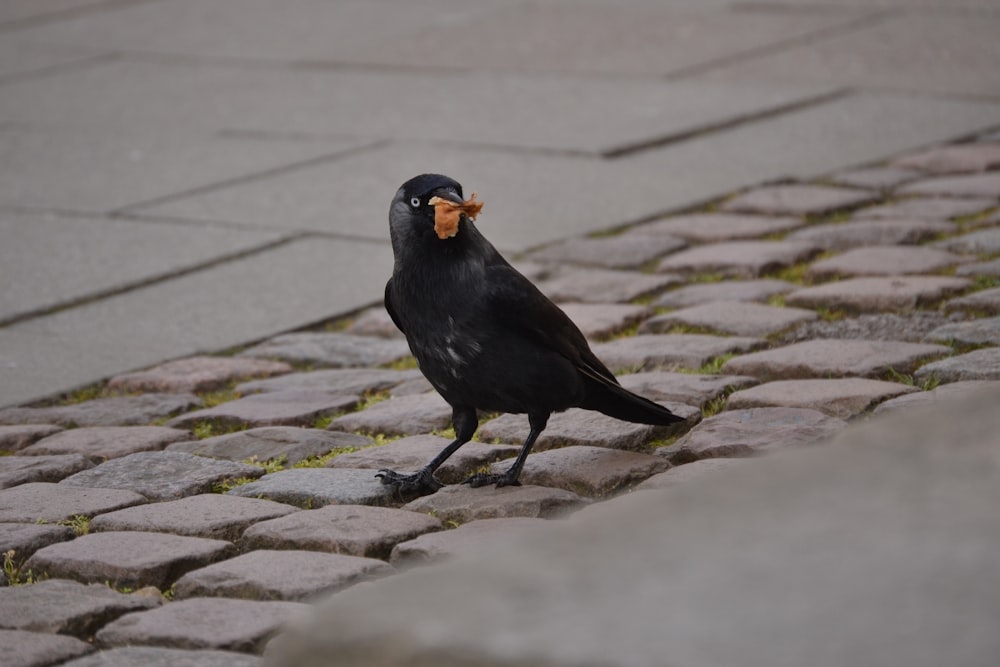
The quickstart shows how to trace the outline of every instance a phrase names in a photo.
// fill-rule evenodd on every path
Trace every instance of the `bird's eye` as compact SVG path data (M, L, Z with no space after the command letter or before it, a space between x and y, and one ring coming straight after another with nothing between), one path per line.
M419 208L421 203L421 201L419 197L413 197L410 201L411 206L415 208Z

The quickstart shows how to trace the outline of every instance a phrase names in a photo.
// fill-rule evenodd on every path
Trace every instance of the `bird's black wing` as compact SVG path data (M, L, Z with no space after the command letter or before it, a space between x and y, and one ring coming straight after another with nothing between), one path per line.
M392 281L391 279L386 283L384 298L384 305L391 319L398 329L405 334L405 331L396 312L395 311L392 300Z

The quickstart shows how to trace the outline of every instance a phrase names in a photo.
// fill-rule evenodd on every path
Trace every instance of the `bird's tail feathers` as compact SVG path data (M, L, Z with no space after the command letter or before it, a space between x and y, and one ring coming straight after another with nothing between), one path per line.
M587 394L580 407L598 411L606 415L629 422L654 425L668 425L684 420L665 407L634 393L615 383L609 382L604 377L596 377L588 375Z

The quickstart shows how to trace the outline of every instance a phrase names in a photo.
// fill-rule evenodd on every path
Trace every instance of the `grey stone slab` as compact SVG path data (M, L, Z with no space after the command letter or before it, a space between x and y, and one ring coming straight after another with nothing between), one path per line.
M800 241L732 241L701 245L670 255L659 264L658 271L688 274L697 273L716 273L731 277L753 278L809 259L819 251L819 247Z
M315 468L299 468L285 470L263 476L258 480L241 485L229 491L229 495L268 499L300 507L313 508L331 504L384 506L393 504L395 500L390 487L381 484L370 470Z
M30 482L57 482L64 478L93 466L92 462L87 458L78 454L68 454L66 455L40 456L6 456L0 457L0 488L7 488Z
M244 535L245 549L283 549L320 551L359 557L387 559L396 544L442 529L441 520L428 514L388 508L344 505L328 506L258 523L247 530Z
M706 458L670 468L647 479L636 486L634 491L641 491L668 488L673 486L692 482L697 484L703 479L712 476L718 471L737 466L745 465L745 461L741 459L725 458Z
M28 0L13 0L4 4L0 12L0 22L7 24L23 23L53 18L53 15L85 8L92 8L102 4L104 0L55 0L42 4Z
M715 301L763 301L774 295L786 293L796 288L795 284L786 281L773 279L726 281L687 285L664 293L650 304L655 307L682 308Z
M974 400L985 393L1000 390L1000 381L980 380L969 380L946 383L931 390L906 394L879 404L873 411L873 415L881 415L893 413L900 411L912 411L919 412L934 408L942 403L956 404L961 401Z
M641 481L666 469L669 465L665 459L649 454L588 446L570 446L532 454L527 458L520 480L525 484L566 489L584 497L601 498L617 494L637 485ZM494 472L501 472L506 469L506 464L500 463L493 466Z
M390 363L410 355L409 349L404 340L383 340L370 337L331 332L304 332L281 335L242 351L241 356L279 359L295 363L337 367L371 366Z
M884 374L891 369L899 373L908 373L924 362L947 354L951 351L947 346L888 341L814 339L760 352L756 352L736 357L726 362L721 371L727 373L751 375L764 379L830 378L851 376L870 377Z
M782 335L777 342L784 344L818 338L921 342L926 342L925 335L946 323L962 320L961 314L955 313L946 315L937 310L912 310L901 313L869 313L851 317L835 318L810 322Z
M653 294L667 287L681 283L680 277L666 275L657 276L646 274L620 271L593 269L560 272L553 277L538 283L539 289L555 302L574 302L607 303L626 302Z
M116 376L110 379L107 386L109 390L148 392L202 392L220 389L229 383L286 374L292 371L292 367L283 362L232 357L197 356L168 362L146 370Z
M474 520L513 517L552 518L567 514L588 504L589 500L567 490L528 485L496 488L491 486L474 489L464 485L444 487L432 495L422 497L408 503L404 508L416 512L430 512L445 522L465 523Z
M922 246L901 246L884 245L854 248L837 255L816 261L808 269L807 276L815 279L829 278L834 276L891 275L931 273L942 270L968 260L968 258L944 250Z
M962 311L985 312L992 314L1000 314L1000 287L996 287L975 292L959 298L952 299L944 304L947 311Z
M905 311L936 302L969 286L970 282L966 279L943 276L910 276L897 275L884 277L856 277L799 289L786 295L786 304L793 306L812 308L822 307L853 312L873 312L890 310Z
M370 438L354 434L287 426L276 426L251 429L193 441L178 442L168 446L167 451L185 452L202 456L233 461L254 461L263 462L283 458L285 465L294 465L308 458L323 456L336 449L368 447L373 444Z
M830 181L838 185L879 190L889 190L901 184L920 177L921 172L897 167L868 167L870 168L852 169L833 174L828 177Z
M213 407L186 413L167 422L168 426L176 428L190 428L202 421L226 427L258 427L285 425L298 426L309 426L321 418L338 414L356 407L360 399L358 395L346 395L319 390L304 389L254 394L220 404Z
M17 407L0 410L0 422L10 424L52 423L70 427L108 427L146 424L156 419L172 416L180 412L201 406L202 400L192 394L141 394L143 395L102 398L64 405L38 408Z
M1000 228L994 227L939 241L935 246L956 252L992 255L1000 254Z
M766 216L726 213L700 213L674 216L661 220L634 226L625 233L626 236L652 236L669 235L695 242L716 242L757 238L768 235L785 233L800 227L804 224L800 219L794 217Z
M168 444L188 439L191 435L186 431L166 427L146 426L115 426L70 429L44 438L22 450L22 454L33 455L81 454L96 462L145 451L156 451L164 449Z
M862 219L895 218L899 219L912 218L918 218L934 220L941 220L975 214L993 207L996 203L993 199L981 198L953 199L933 197L910 197L885 204L866 208L856 213L855 218Z
M0 587L0 628L61 634L84 638L88 638L104 624L126 613L148 609L160 603L148 596L128 595L114 591L103 583L87 585L63 579L49 579L27 586Z
M249 654L214 650L192 650L137 646L127 646L102 650L82 658L66 663L67 667L133 667L137 665L143 665L147 667L259 667L261 658Z
M667 401L687 403L691 405L700 406L722 395L734 390L751 386L757 383L756 379L748 376L678 373L662 371L652 371L624 375L619 378L621 384L629 390L656 401Z
M60 525L17 523L2 523L0 527L0 554L6 554L13 551L11 559L17 568L33 553L41 548L57 542L73 539L75 535L71 528Z
M271 550L256 550L219 563L212 564L186 574L177 581L175 591L177 599L200 597L221 597L257 600L278 600L305 601L342 590L357 583L372 580L395 573L395 569L386 563L376 559L311 551Z
M400 438L387 444L338 455L328 462L326 467L335 468L414 470L419 469L430 461L452 441L447 438L426 434ZM471 442L464 445L447 460L435 473L439 480L447 484L462 482L477 469L499 460L516 456L519 447Z
M336 418L328 425L330 430L351 432L378 433L389 435L418 435L446 428L451 424L452 408L436 393L392 397L364 409Z
M1000 258L993 260L962 265L956 269L956 276L1000 276Z
M914 378L919 381L935 379L945 382L951 382L975 380L1000 380L1000 348L990 347L971 351L967 353L932 362L920 367L914 374Z
M847 426L846 421L812 409L792 407L760 407L747 409L727 411L706 419L694 429L671 445L660 448L655 452L677 466L708 458L723 458L755 456L786 448L814 444L828 439Z
M76 516L84 516L91 517L99 513L112 511L146 502L144 497L131 491L112 489L95 489L74 487L55 483L36 482L26 484L0 491L0 522L55 522L68 520Z
M92 645L75 638L56 635L13 630L0 630L0 651L5 657L5 664L9 667L44 667L66 661L87 654L95 649Z
M296 616L304 613L309 607L301 603L282 601L255 601L218 598L195 598L176 602L151 610L122 617L105 626L96 635L96 643L102 647L148 645L194 649L221 649L246 652L260 653L268 640L286 623Z
M630 304L600 303L564 303L559 306L588 338L605 338L630 327L636 324L649 314L650 310L643 306Z
M982 142L940 146L902 156L893 160L891 164L898 167L919 170L939 174L971 172L980 172L1000 166L1000 144Z
M833 378L821 379L778 380L737 391L728 397L727 409L734 410L769 406L813 409L835 417L849 419L869 410L878 403L901 395L920 391L916 387L893 382L887 382L863 378Z
M911 219L869 219L838 223L828 223L810 226L790 234L787 238L813 244L827 250L844 250L860 246L888 245L903 244L910 245L919 243L957 230L957 224L946 221Z
M344 394L369 394L385 391L404 383L424 376L416 369L399 371L386 369L358 368L346 368L342 369L327 369L289 374L280 377L241 383L235 387L235 391L244 394L263 392L309 389L315 389Z
M936 328L924 337L925 341L946 343L955 342L970 345L1000 345L1000 317L992 317L961 322L949 323Z
M0 452L7 454L15 453L41 439L62 431L61 427L48 424L27 424L23 425L16 425L0 426Z
M740 194L722 203L720 207L723 211L747 212L776 215L819 215L841 210L855 208L877 200L880 196L864 190L818 185L796 184L759 187Z
M744 336L766 336L797 324L814 320L819 318L814 311L799 308L770 306L748 302L728 301L713 301L705 304L684 308L648 319L639 328L639 333L659 333L668 331L677 326L690 326L706 328L722 333Z
M636 269L658 258L687 246L686 242L668 235L640 236L625 234L620 234L611 237L595 238L576 238L551 244L527 254L527 258L541 262L567 263L617 269Z
M715 336L704 334L644 334L597 344L592 347L595 354L612 369L646 370L688 368L696 369L715 358L724 354L745 352L764 346L764 340L755 338Z
M904 194L915 194L945 196L990 198L994 200L1000 199L1000 173L990 172L984 174L957 176L943 176L916 181L901 188L900 192Z
M489 540L504 540L523 530L545 530L546 519L523 517L504 518L474 520L450 530L424 534L411 540L397 544L392 551L390 562L397 567L408 567L436 562L484 548Z
M387 338L403 338L403 333L396 327L384 306L379 305L365 310L351 318L347 326L343 329L344 333L356 335L366 335Z

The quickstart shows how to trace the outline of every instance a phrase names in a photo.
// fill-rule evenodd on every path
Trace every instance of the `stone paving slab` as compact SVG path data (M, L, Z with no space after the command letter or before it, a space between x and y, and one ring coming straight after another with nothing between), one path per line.
M178 580L175 587L176 599L203 597L221 597L257 600L275 600L306 601L341 590L360 582L372 580L393 574L396 569L381 560L338 554L323 553L314 551L268 550L257 550L189 572Z
M662 256L686 247L687 243L680 239L665 235L641 236L623 234L614 236L599 238L577 238L551 244L527 254L527 258L533 261L575 264L613 269L636 269Z
M103 583L89 585L65 579L49 579L27 586L0 587L0 628L68 635L80 638L89 638L103 625L126 613L148 609L159 605L160 601L149 596L127 595L113 590Z
M896 276L882 277L856 277L798 289L785 296L787 305L810 308L824 308L854 312L905 311L936 302L971 285L969 280L945 276Z
M651 371L624 375L619 378L621 385L640 395L655 401L687 403L699 407L720 396L731 391L751 386L757 383L756 378L746 376L682 373L663 371Z
M257 380L241 383L235 387L235 391L242 394L312 389L344 394L356 394L360 395L385 391L404 383L423 376L417 369L399 371L395 370L370 368L346 368L342 369L327 369L296 373L264 380Z
M102 647L146 645L192 649L222 649L246 652L260 653L269 639L286 623L310 609L306 604L284 601L255 601L220 598L194 598L179 601L151 610L122 617L104 627L96 635L97 644Z
M707 328L721 333L752 337L764 337L800 323L814 320L819 317L814 311L791 307L775 307L747 302L727 301L714 301L709 303L684 308L648 319L639 328L639 333L656 333L665 332L676 326L690 326Z
M141 531L89 533L71 541L53 544L36 551L23 566L38 574L73 579L87 583L109 583L113 587L141 588L150 585L164 591L185 572L234 555L235 547L226 541Z
M635 487L634 491L642 491L669 488L679 484L696 483L704 478L709 477L720 470L745 464L745 460L730 458L707 458L672 467L645 480Z
M903 246L883 245L866 247L854 248L835 256L816 261L809 268L806 275L814 279L825 279L834 276L853 276L917 274L940 271L969 259L945 250L922 246Z
M7 488L30 482L57 482L64 478L91 467L95 465L87 458L78 454L39 456L6 456L0 457L0 489Z
M91 532L118 531L160 532L239 543L243 532L254 524L294 513L301 510L288 505L258 498L244 498L212 493L193 496L176 500L152 503L101 514L91 519L90 528Z
M790 234L786 239L811 243L826 250L845 250L861 246L914 245L957 230L957 224L947 221L912 219L903 218L897 219L867 219L836 223L813 225Z
M811 322L781 336L779 342L785 344L818 338L919 342L928 342L924 338L929 332L946 323L961 320L961 315L956 313L946 315L937 310L913 310L900 313L876 313L862 314L855 317L845 317Z
M922 172L896 167L868 167L870 168L850 169L830 175L829 180L836 184L851 187L881 190L889 190L901 184L920 177Z
M0 410L0 423L11 424L31 424L48 423L71 427L103 427L140 425L201 406L202 400L192 394L143 394L139 395L95 399L72 404L37 408L13 407Z
M991 172L984 174L961 176L944 176L917 181L902 187L899 192L903 194L913 194L962 197L977 197L992 198L995 206L996 199L1000 198L1000 173Z
M62 431L62 427L46 424L26 424L22 425L12 425L0 426L0 451L9 454L15 453L41 439Z
M298 468L285 470L266 475L257 480L237 487L227 492L230 495L254 498L264 498L308 509L332 504L384 506L394 504L395 499L390 488L380 483L370 470L316 468Z
M665 219L632 226L622 236L657 237L661 235L673 236L693 242L716 242L759 238L763 236L788 232L801 227L804 223L798 218L725 213L698 213L672 216Z
M379 469L387 468L399 471L417 470L429 462L450 443L451 439L433 435L425 434L405 437L386 444L336 456L325 465L330 468ZM517 446L471 442L465 444L456 452L436 471L435 476L444 483L449 484L462 482L476 470L491 463L516 456L519 450Z
M596 339L606 338L636 324L647 316L651 310L643 306L629 304L607 303L561 303L560 307L580 329L587 338Z
M697 246L671 255L658 264L658 271L688 274L722 274L728 277L755 278L767 273L807 260L820 251L818 247L808 243L793 241L731 241Z
M997 255L1000 251L1000 228L994 227L939 241L935 246L956 252L974 254Z
M959 199L917 197L901 199L888 204L865 208L857 212L854 217L858 219L869 219L892 218L898 219L915 218L934 220L942 220L974 214L993 207L996 203L993 199L985 198L969 198Z
M623 303L654 294L666 288L683 282L679 277L670 275L654 275L603 269L579 269L559 272L555 277L540 281L536 286L553 301L560 302L611 303Z
M773 279L760 279L756 280L714 282L688 285L665 292L651 303L652 307L680 308L698 305L712 301L764 301L774 295L786 293L797 288L795 284L786 281Z
M198 440L173 443L167 447L167 451L183 452L212 458L247 462L251 461L262 462L283 458L285 465L294 465L308 458L323 456L336 449L350 447L359 448L371 446L373 442L370 438L355 434L289 426L273 426L235 432Z
M16 523L0 523L0 554L6 554L13 550L12 562L18 567L33 553L39 549L54 543L72 539L76 536L72 529L67 526L44 524Z
M507 539L525 530L543 530L547 520L538 518L520 517L474 520L449 530L425 534L408 541L397 544L392 551L390 563L397 567L409 567L437 562L486 548L491 540Z
M144 451L156 451L161 450L170 443L185 440L191 436L187 431L165 427L149 426L126 426L122 427L99 427L71 429L44 438L20 451L25 455L81 454L96 462Z
M622 338L591 346L594 352L610 369L650 370L680 368L698 368L720 355L744 352L760 348L765 344L762 339L746 337L728 337L703 334L645 334L632 337Z
M992 314L1000 314L1000 287L998 287L979 291L962 297L952 299L944 304L945 310L949 312L956 311L965 311L982 312Z
M319 551L368 558L388 559L395 545L441 529L442 525L439 519L428 514L396 509L350 505L331 505L261 522L249 528L243 535L244 549L283 549Z
M805 184L790 184L759 187L738 195L722 203L720 209L724 211L760 213L770 215L820 215L839 210L854 208L879 200L879 196L864 190Z
M393 397L375 404L365 409L336 418L329 425L328 429L338 431L372 433L382 433L388 435L417 435L447 428L451 424L452 408L436 393Z
M1000 380L1000 348L990 347L971 351L967 353L932 362L920 367L914 374L914 378L918 381L928 380L933 378L945 382L951 382L975 380Z
M890 341L814 339L760 352L751 353L730 359L721 369L725 373L752 375L764 380L819 377L828 378L853 376L862 377L874 377L886 373L891 369L899 373L908 373L924 362L949 354L950 350L947 346Z
M66 661L87 654L95 649L92 645L75 638L56 635L13 630L0 630L0 654L4 655L5 665L9 667L46 667L47 665L60 664Z
M991 276L1000 277L1000 258L993 260L963 265L958 267L955 272L957 276Z
M880 404L873 410L873 416L888 414L900 411L915 411L914 414L930 409L942 402L952 402L956 404L961 401L973 400L984 393L1000 389L1000 381L978 380L970 380L947 383L930 390L912 393L897 397Z
M167 422L168 427L181 428L191 428L202 421L223 427L249 427L254 428L279 425L308 426L319 420L357 407L360 397L356 395L347 395L325 391L304 389L254 394L220 404L213 407L186 413Z
M220 389L229 383L290 373L293 369L288 363L256 359L229 357L196 356L168 362L143 371L115 376L109 380L107 387L112 391L155 392L202 392Z
M567 490L528 485L497 488L490 486L474 489L464 485L444 487L433 494L416 499L405 505L404 509L416 512L432 513L443 522L467 523L474 520L513 517L551 518L567 514L591 502Z
M353 335L372 336L384 338L396 338L400 339L404 337L403 333L398 329L388 313L382 305L378 305L366 309L350 318L349 323L341 330L345 333Z
M139 646L128 646L102 650L79 659L66 663L65 667L133 667L139 665L146 667L257 667L261 664L259 657L246 654L227 651L205 650L189 650Z
M55 483L38 482L19 485L10 489L0 490L0 522L56 522L69 520L76 516L91 517L98 514L145 503L146 499L142 496L130 491L115 489L96 489L77 487Z
M227 480L242 478L255 478L264 474L264 469L258 466L221 460L213 460L182 452L165 452L141 452L110 460L88 470L81 471L62 480L59 484L100 489L120 489L133 491L152 501L174 500L186 496L209 492L213 486Z
M894 159L891 164L896 167L923 171L939 174L970 172L980 172L1000 166L1000 144L986 143L969 143L934 147Z
M900 395L920 391L917 387L897 383L861 378L834 378L824 379L783 380L770 382L736 392L729 396L726 409L735 410L769 406L813 409L841 419L850 419L867 411L877 404Z
M390 363L409 356L409 349L404 340L390 340L332 332L303 332L280 335L242 351L239 356L277 359L294 363L336 367L375 366Z
M726 411L706 419L689 433L671 445L659 448L655 453L665 458L677 467L702 459L756 456L775 450L812 444L828 439L845 427L847 423L843 420L812 409L788 407L761 407Z
M961 322L949 323L936 328L925 336L924 341L948 343L953 341L959 343L969 345L1000 345L1000 317L994 317Z

